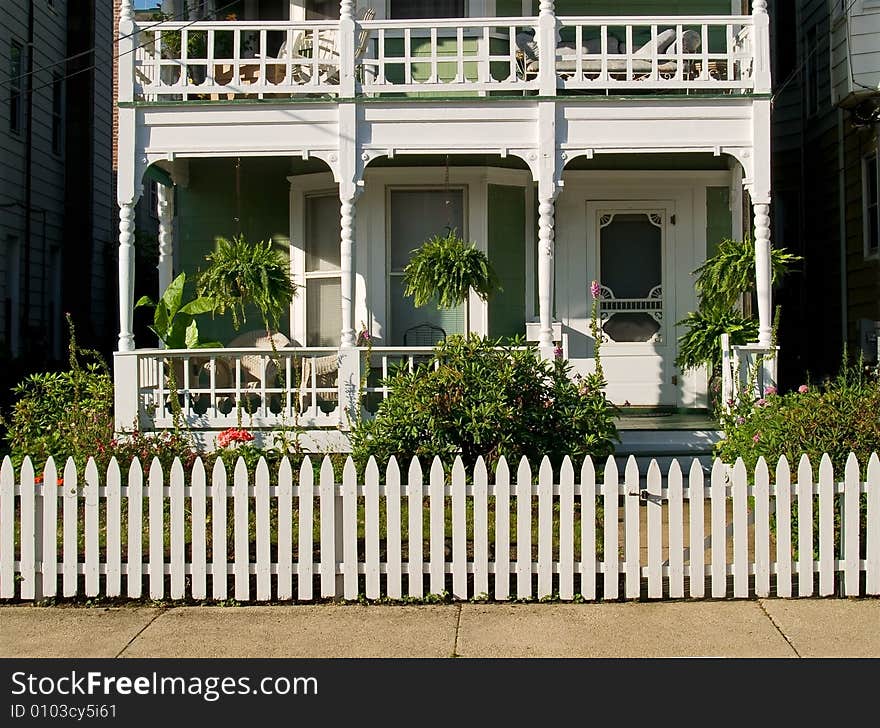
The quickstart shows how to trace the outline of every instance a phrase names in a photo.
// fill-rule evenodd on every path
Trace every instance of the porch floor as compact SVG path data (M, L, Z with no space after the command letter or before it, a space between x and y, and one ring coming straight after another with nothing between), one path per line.
M680 430L690 431L697 430L720 430L720 423L705 412L675 412L663 413L653 412L642 414L626 411L616 419L615 424L619 430L652 430L657 431Z

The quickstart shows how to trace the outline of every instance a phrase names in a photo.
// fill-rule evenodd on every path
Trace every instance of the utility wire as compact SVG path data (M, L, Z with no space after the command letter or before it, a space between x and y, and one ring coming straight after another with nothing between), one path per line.
M38 73L69 62L86 55L94 53L95 47L89 49L67 57L58 61L45 65L26 73L0 82L0 87L11 85ZM178 22L185 18L176 16L154 22L150 26L151 30L167 23ZM62 76L60 80L66 79L86 71L97 69L97 63ZM238 3L238 0L233 0L211 12L212 15L216 15ZM151 43L147 42L116 56L117 59L128 53L135 51ZM123 40L137 35L141 30L118 37L113 41ZM199 18L191 21L180 27L181 29L205 19ZM45 88L53 84L55 80L38 87L34 90ZM209 0L202 0L201 4L198 9L204 9Z

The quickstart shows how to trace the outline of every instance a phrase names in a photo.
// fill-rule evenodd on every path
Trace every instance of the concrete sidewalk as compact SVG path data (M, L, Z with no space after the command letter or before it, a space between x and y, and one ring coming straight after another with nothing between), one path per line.
M660 657L683 656L771 657L880 657L880 599L779 600L584 604L462 604L427 606L371 606L303 605L254 607L96 608L10 606L0 607L0 657L577 657Z

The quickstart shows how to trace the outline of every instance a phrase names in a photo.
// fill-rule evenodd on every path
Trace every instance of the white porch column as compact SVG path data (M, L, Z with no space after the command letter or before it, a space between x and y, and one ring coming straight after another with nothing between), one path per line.
M157 190L158 203L157 208L159 222L158 241L158 295L160 298L172 281L173 275L173 228L174 206L174 188L159 184Z
M553 342L552 317L555 238L554 222L555 212L555 195L539 188L538 212L539 216L538 270L538 290L540 327L539 336L539 348L545 357L552 358Z
M354 0L340 0L340 9L339 42L338 41L340 70L339 77L340 88L339 93L342 98L352 98L355 93L355 38L357 31L354 15Z
M540 0L539 8L538 45L540 57L539 69L538 73L540 92L542 96L556 95L557 83L557 77L555 65L555 61L557 38L557 23L555 13L555 0Z
M340 262L341 282L341 303L342 311L341 348L350 348L355 346L356 339L355 326L355 275L354 268L355 246L355 226L356 204L360 190L357 186L340 184L341 238Z
M770 55L770 44L769 17L767 9L767 0L753 0L752 7L754 30L753 46L755 57L754 73L755 93L771 93Z
M759 327L758 343L762 346L767 347L771 346L772 332L772 295L771 276L769 199L765 202L755 202L754 207L755 241L756 290L758 307Z
M119 351L132 351L135 347L134 336L132 332L134 284L134 202L120 204L119 223L119 257L118 266L120 330L118 347Z

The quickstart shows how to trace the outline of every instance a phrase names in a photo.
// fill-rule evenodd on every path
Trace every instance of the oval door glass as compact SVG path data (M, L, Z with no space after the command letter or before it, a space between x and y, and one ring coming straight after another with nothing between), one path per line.
M662 286L663 215L657 212L602 214L599 219L600 236L600 279L601 287L600 316L604 333L614 342L661 342L661 328L663 307Z

